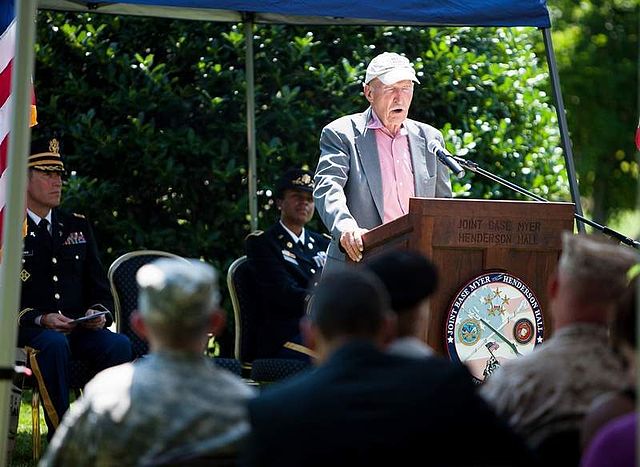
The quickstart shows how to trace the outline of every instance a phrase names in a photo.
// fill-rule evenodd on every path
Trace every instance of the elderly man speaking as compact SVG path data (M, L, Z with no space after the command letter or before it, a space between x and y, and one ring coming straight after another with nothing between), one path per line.
M419 84L414 68L407 58L398 54L385 52L375 57L368 66L364 83L364 95L371 106L364 112L341 117L328 124L322 131L320 139L320 156L315 175L314 195L317 211L333 237L323 274L339 267L345 260L345 252L352 261L361 261L363 251L362 234L372 228L395 219L407 213L410 197L451 197L452 193L447 166L438 163L432 147L444 147L442 132L429 125L408 118L415 82Z

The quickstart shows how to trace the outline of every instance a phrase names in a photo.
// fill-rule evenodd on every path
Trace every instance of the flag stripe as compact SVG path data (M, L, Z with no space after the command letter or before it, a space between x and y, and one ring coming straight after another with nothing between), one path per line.
M12 96L10 96L0 109L0 141L3 141L7 136L10 130L11 120L11 110L13 102ZM0 169L4 169L4 166L0 166Z
M1 0L0 5L0 239L2 234L2 226L7 195L6 190L9 173L7 169L9 161L7 155L8 151L9 133L11 131L13 99L11 92L11 80L12 68L15 51L17 25L15 17L14 0ZM35 93L31 84L31 101L29 126L36 125Z
M8 174L9 172L5 169L0 176L0 206L4 207L6 202L6 186ZM0 144L0 153L6 156L8 143L8 137ZM4 217L0 214L0 229L2 226L2 218Z
M0 70L0 104L3 104L7 99L11 93L11 89L10 85L11 81L11 76L13 61L10 61L5 68Z
M11 112L13 101L11 94L11 71L15 50L16 28L16 21L14 15L14 5L13 0L3 1L0 5L0 239L2 235L2 229L6 199L6 179L9 173L7 169L8 135L10 130Z
M0 70L4 69L7 65L13 58L14 54L15 41L16 27L16 22L14 19L9 25L7 29L0 34Z

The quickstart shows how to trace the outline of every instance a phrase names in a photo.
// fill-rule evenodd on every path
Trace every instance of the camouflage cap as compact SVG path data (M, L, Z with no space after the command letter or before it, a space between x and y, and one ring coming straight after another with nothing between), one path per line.
M630 267L640 259L638 252L601 235L595 234L574 234L566 230L562 235L562 252L559 262L559 268L581 278L605 279L609 282L614 281L625 287L628 280L626 274Z
M136 277L140 290L138 302L138 308L145 321L150 324L163 325L171 323L177 327L189 327L200 324L217 310L220 299L217 282L217 272L213 267L205 263L194 259L186 260L182 258L162 258L144 266L138 271Z
M562 236L562 251L558 265L558 271L574 281L574 289L577 284L581 284L582 292L588 294L590 300L617 300L627 287L628 281L627 273L631 266L639 261L640 257L637 251L627 246L619 244L611 239L598 234L574 234L566 230Z

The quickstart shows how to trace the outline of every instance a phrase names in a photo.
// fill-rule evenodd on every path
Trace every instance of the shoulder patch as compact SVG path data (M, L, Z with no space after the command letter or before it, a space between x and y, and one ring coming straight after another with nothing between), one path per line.
M80 218L85 219L85 216L81 214L77 213L76 214L74 211L73 216Z

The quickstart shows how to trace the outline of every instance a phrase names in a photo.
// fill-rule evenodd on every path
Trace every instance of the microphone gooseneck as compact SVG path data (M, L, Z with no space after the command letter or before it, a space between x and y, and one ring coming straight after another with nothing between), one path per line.
M436 155L440 161L445 165L455 174L457 178L461 178L465 175L465 171L457 161L453 157L442 145L439 141L435 139L430 141L427 146L428 150Z

